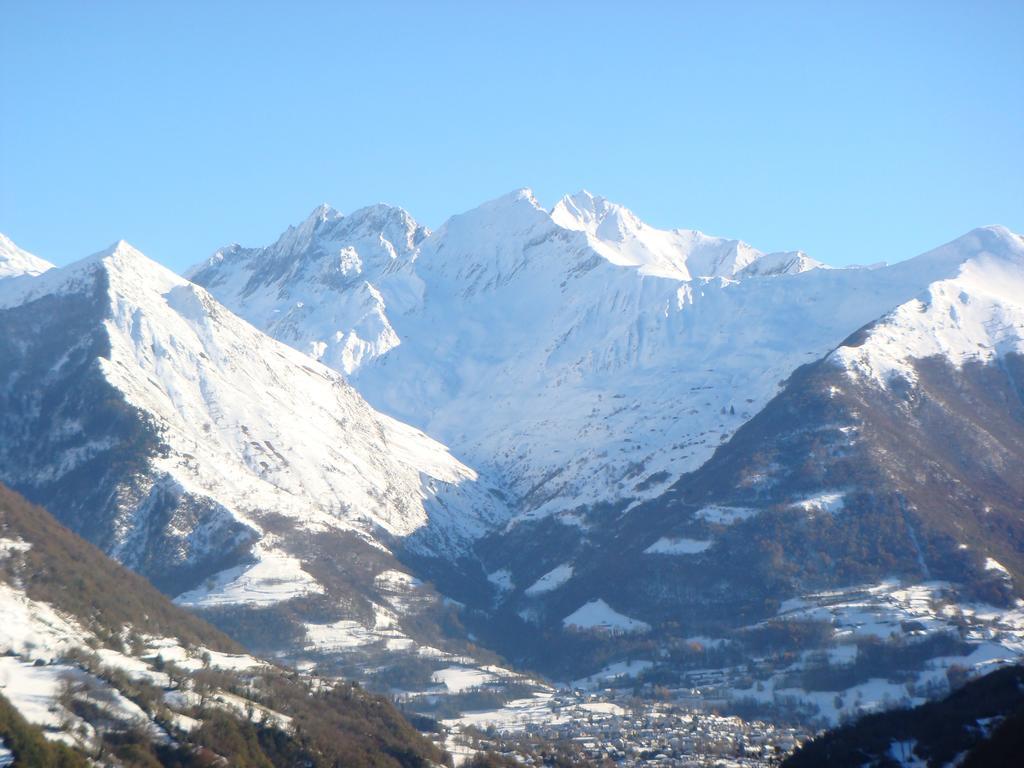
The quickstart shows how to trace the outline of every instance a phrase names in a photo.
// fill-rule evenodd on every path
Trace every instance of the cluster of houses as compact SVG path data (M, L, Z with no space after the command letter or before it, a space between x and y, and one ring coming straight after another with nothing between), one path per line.
M586 706L608 701L604 698L577 692L561 692L552 704L564 717L552 718L550 722L530 722L517 729L500 730L492 727L484 731L466 730L460 740L469 748L512 756L526 765L543 765L543 755L556 753L563 757L585 759L599 765L686 767L693 766L721 766L731 768L758 768L776 765L811 734L801 729L689 709L666 703L633 701L628 706L597 713Z

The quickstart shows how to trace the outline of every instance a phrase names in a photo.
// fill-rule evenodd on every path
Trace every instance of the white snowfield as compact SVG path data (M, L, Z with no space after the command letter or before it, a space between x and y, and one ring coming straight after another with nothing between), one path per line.
M218 574L201 587L177 596L174 602L189 607L208 607L227 604L269 605L312 593L322 594L324 590L311 575L302 570L302 564L297 558L272 550L261 555L253 566L242 566L224 571Z
M432 676L433 681L444 685L447 690L452 693L457 693L480 686L496 679L494 675L480 669L455 666L451 666L435 671Z
M404 538L431 529L423 544L436 554L457 549L493 525L501 510L477 481L477 474L420 431L374 411L337 372L268 337L218 304L206 291L153 262L123 241L90 258L28 280L6 281L0 289L0 307L16 305L40 296L86 290L101 276L107 281L109 357L96 361L108 381L154 422L170 451L151 460L152 495L187 493L212 500L228 515L260 534L260 517L269 512L291 518L296 526L310 530L350 530L383 549L382 533ZM222 574L210 588L182 597L186 603L207 604L226 601L263 604L317 589L296 560L277 547L280 542L266 537L254 553L258 562L249 569ZM137 507L123 508L113 554L128 564L148 523L144 520L148 500ZM179 539L181 555L204 546L204 530L186 519L174 519L168 531Z
M526 595L534 596L546 593L555 590L569 581L573 577L574 570L572 564L561 564L542 576L533 584L524 590Z
M507 569L501 569L487 575L488 581L500 592L506 592L514 589L514 584L511 571Z
M658 230L623 207L585 192L563 198L548 212L524 188L452 218L430 235L403 210L379 205L347 216L322 208L267 249L224 248L193 274L227 305L271 334L345 373L372 405L438 438L507 493L518 520L553 514L568 525L587 525L579 511L595 503L655 497L682 473L698 468L722 441L764 406L795 367L825 357L854 331L927 292L934 282L955 278L980 247L1011 257L1020 239L998 228L978 230L945 248L890 267L830 269L799 251L765 254L740 241L712 237L693 230ZM352 303L367 309L357 319L345 314Z
M651 626L642 621L631 618L613 609L604 600L599 598L588 602L568 616L563 619L563 625L568 628L613 632L647 632Z
M707 540L698 540L686 538L680 538L662 537L643 550L645 554L682 555L690 555L702 553L711 547L714 542Z

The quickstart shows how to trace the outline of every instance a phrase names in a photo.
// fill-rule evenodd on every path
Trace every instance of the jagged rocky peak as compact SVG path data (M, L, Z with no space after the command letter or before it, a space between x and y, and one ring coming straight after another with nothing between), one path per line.
M297 280L335 281L356 276L370 279L379 273L390 272L411 260L419 244L430 232L402 208L381 203L361 208L346 216L325 203L317 207L300 224L290 226L270 246L250 248L235 243L219 249L208 259L185 273L194 281L208 286L236 282L244 275L244 290L250 294L261 285L293 283Z
M430 234L430 229L418 223L404 208L383 203L379 203L356 210L345 219L344 231L352 237L357 233L369 236L378 234L401 252L409 252Z
M319 250L329 252L333 244L347 240L379 238L392 244L394 248L409 251L430 232L418 224L409 213L400 207L379 203L361 208L346 216L325 203L319 206L299 225L290 227L267 251L297 256L314 247L321 246Z
M326 203L322 203L313 210L300 224L291 226L280 236L271 249L277 252L297 252L307 249L315 238L325 231L330 229L334 223L344 218L343 214L333 208Z
M23 276L36 276L54 267L52 264L19 247L8 237L0 232L0 279Z

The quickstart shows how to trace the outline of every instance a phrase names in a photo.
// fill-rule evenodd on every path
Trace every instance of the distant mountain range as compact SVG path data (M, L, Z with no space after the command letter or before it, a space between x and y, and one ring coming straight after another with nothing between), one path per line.
M825 723L893 701L918 702L941 691L954 663L979 671L1018 658L1024 642L1024 239L1000 226L978 229L929 253L889 266L830 268L800 251L764 254L741 241L648 226L625 208L585 192L565 197L550 212L521 190L451 218L432 233L399 208L379 204L345 216L324 205L267 248L224 247L182 279L123 243L56 270L4 240L0 252L0 478L165 591L257 649L300 663L365 655L365 668L398 656L508 660L568 681L641 660L632 683L695 689L700 678L738 707L790 706Z

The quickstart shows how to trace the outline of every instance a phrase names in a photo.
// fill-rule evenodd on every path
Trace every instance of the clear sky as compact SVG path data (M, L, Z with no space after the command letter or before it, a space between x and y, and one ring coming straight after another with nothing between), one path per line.
M1024 2L942 2L438 2L67 2L0 0L0 230L39 255L62 264L124 238L175 269L183 269L227 242L264 245L325 200L345 212L380 200L401 205L428 226L515 188L529 185L545 205L582 187L624 204L657 227L690 227L745 240L762 250L802 249L831 264L899 260L945 242L979 224L1000 223L1024 232Z

